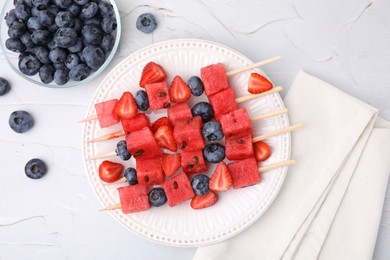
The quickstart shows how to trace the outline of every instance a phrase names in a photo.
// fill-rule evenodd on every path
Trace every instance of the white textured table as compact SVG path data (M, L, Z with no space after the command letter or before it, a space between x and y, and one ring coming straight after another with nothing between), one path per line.
M73 88L56 90L38 87L18 77L8 66L2 57L0 65L0 76L7 78L12 84L12 92L0 98L0 259L191 259L196 249L173 248L155 244L141 239L126 230L107 214L99 212L100 204L91 189L85 176L81 147L82 125L75 123L84 116L91 97L102 79L117 63L133 52L151 43L176 38L200 38L215 41L236 49L255 61L279 54L283 56L283 60L263 68L275 83L284 86L286 92L296 73L302 69L331 83L346 92L380 109L380 115L390 121L390 17L390 2L385 0L325 1L294 0L278 1L241 1L203 0L195 1L164 0L158 1L120 0L116 1L121 11L123 30L121 44L114 60L104 73L89 84ZM390 225L390 192L387 194L374 259L390 259ZM36 121L34 128L25 134L16 134L8 127L8 118L11 112L20 109L30 111ZM46 177L35 182L24 175L25 162L34 157L42 158L48 163L49 171ZM143 12L152 12L157 16L159 27L151 36L135 30L136 17Z

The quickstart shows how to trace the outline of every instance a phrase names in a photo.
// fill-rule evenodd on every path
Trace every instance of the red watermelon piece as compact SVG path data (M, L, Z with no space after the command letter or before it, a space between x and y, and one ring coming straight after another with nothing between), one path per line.
M203 126L202 120L200 116L196 116L188 120L184 120L178 121L174 127L173 135L177 145L180 150L184 151L195 151L203 149L205 145L201 132L202 124Z
M141 184L137 184L135 185L131 185L118 188L121 206L122 212L125 214L146 210L150 208L150 205L148 197L148 187L145 185Z
M146 127L136 131L131 132L126 135L126 140L127 148L134 157L136 159L149 159L161 155L161 151L151 131L148 127Z
M247 135L237 139L233 138L225 138L225 151L226 157L230 160L240 160L255 156L254 155L252 140L252 135Z
M199 173L207 171L207 166L204 159L202 150L199 150L195 151L183 151L181 154L181 166L184 172L188 174L197 173Z
M221 63L216 63L218 64L214 64L201 68L201 78L203 82L206 95L209 96L229 88L225 71L224 65Z
M172 207L184 201L191 199L195 195L193 191L189 180L187 175L183 172L170 179L165 181L163 184L163 188L166 194L168 203L169 206Z
M143 113L137 113L135 117L130 119L126 119L122 118L121 121L122 126L124 131L127 132L131 132L136 131L149 126L149 120L147 116Z
M231 138L238 139L245 136L251 135L253 134L253 130L252 126L251 121L245 108L240 108L236 110L235 110L220 117L220 121L222 129L223 132L226 138Z
M170 97L169 96L168 87L167 83L164 81L162 82L147 84L145 86L149 102L149 108L152 110L156 110L160 109L167 108L171 105Z
M106 101L95 104L95 108L99 123L100 127L103 128L111 126L116 124L119 123L119 117L116 115L115 110L115 106L119 100L115 99L111 99L111 100Z
M260 175L258 170L258 166L256 161L255 158L251 157L246 159L232 162L227 165L233 181L233 188L235 189L242 188L248 186L254 185L260 183Z
M170 106L167 110L168 117L170 121L173 125L175 125L177 121L184 120L188 120L192 118L192 115L191 110L187 103L183 103L181 104L177 104L173 106Z
M161 158L159 157L154 157L156 158L146 159L137 159L136 161L137 179L140 184L144 184L149 186L158 184L162 184L164 180L164 173L161 164Z
M233 90L230 88L227 89L210 96L208 96L209 100L214 112L214 117L215 117L217 121L219 121L222 115L232 112L237 109L237 107Z

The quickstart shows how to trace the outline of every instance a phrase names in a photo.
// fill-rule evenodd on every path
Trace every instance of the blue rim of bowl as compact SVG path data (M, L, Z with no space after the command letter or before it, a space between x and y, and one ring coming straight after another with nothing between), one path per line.
M64 85L50 84L46 84L39 81L33 78L22 73L13 63L10 59L7 54L8 52L17 55L19 53L15 53L8 50L5 45L5 40L7 39L2 39L2 34L3 26L7 26L4 19L6 14L11 8L9 8L10 4L14 5L13 4L13 0L6 0L2 9L0 19L0 48L4 57L8 64L18 75L27 80L33 83L44 87L51 88L67 88L72 87L89 82L99 75L103 70L105 70L112 60L118 48L121 36L121 20L118 8L114 0L107 1L113 6L114 11L117 22L117 26L115 36L115 42L113 48L103 64L99 69L91 74L85 79L81 81L70 81Z

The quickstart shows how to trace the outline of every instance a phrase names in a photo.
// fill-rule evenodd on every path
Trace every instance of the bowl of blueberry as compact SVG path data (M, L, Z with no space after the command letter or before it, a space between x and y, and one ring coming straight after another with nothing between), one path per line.
M1 42L0 46L7 62L15 72L29 81L44 87L58 88L75 86L91 80L102 72L113 58L119 44L121 28L118 8L113 0L6 0L1 15L0 32Z

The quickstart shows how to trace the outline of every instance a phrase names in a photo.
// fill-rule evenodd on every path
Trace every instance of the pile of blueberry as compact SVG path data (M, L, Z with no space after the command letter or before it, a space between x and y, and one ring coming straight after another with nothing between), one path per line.
M26 75L31 76L38 74L43 83L48 84L53 81L59 85L64 85L70 80L79 81L83 80L102 66L115 43L115 38L112 33L117 29L117 23L113 8L110 3L99 0L14 0L15 8L10 10L5 16L5 20L8 27L8 38L5 43L7 48L14 52L20 53L18 64L19 70Z

